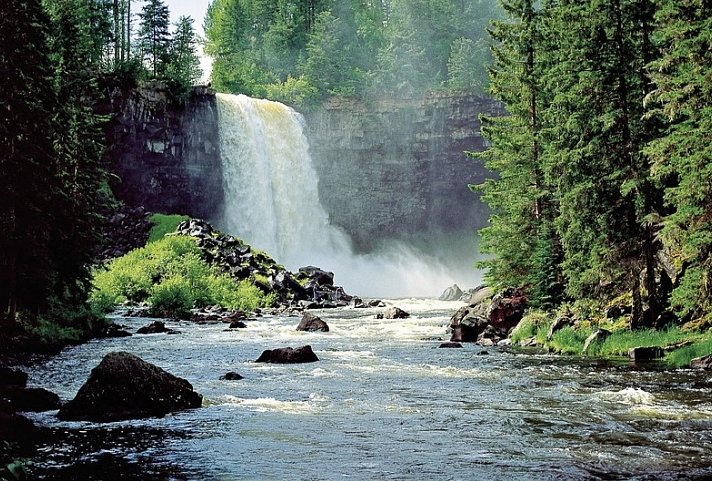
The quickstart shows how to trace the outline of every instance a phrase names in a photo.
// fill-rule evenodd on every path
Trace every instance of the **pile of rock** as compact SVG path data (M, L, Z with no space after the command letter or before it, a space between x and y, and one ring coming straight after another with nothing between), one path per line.
M108 216L102 227L102 239L106 240L97 256L96 262L101 263L123 255L132 250L144 246L148 239L152 224L149 218L151 214L142 207L132 207L122 204Z
M278 304L285 306L297 306L303 308L331 308L348 306L355 298L347 294L342 287L333 285L334 274L312 266L300 268L297 274L291 273L264 252L255 250L240 239L217 231L207 222L197 219L191 219L181 223L177 229L177 234L190 236L196 238L206 260L236 280L252 279L258 287L266 293L276 293Z
M527 297L520 289L510 288L490 298L483 296L479 302L469 304L459 309L452 317L450 323L450 328L452 332L451 342L474 342L484 346L496 344L500 341L507 338L511 331L521 320L528 303Z

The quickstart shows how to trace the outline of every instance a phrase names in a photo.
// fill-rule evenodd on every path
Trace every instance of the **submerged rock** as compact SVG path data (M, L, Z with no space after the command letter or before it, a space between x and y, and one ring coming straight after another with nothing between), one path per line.
M231 371L219 377L220 380L240 380L244 379L244 377L238 373L233 371Z
M376 319L405 319L410 317L410 314L395 306L391 306L383 312L376 315Z
M439 345L439 348L463 348L463 346L461 343L457 342L446 342Z
M326 322L317 316L309 312L304 312L304 313L300 322L296 329L297 331L320 332L329 332L329 327Z
M113 352L106 355L97 367L93 369L87 381L79 390L75 398L67 403L58 413L59 418L65 420L83 420L103 422L150 417L161 417L173 411L200 407L202 403L202 396L193 390L192 385L186 380L175 376L154 365L126 352Z
M155 334L162 333L173 334L178 334L178 331L172 329L166 328L164 321L155 321L150 324L142 327L137 330L137 334Z
M263 352L255 362L258 363L275 363L280 364L303 363L307 363L319 361L319 359L313 351L310 345L308 345L295 349L289 347L263 351Z
M24 386L12 385L0 386L0 410L5 410L17 412L40 412L59 409L61 404L59 396L43 388L25 388Z

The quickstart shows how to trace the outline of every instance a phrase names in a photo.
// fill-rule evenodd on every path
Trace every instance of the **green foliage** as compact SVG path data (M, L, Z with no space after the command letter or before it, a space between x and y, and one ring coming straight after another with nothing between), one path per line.
M696 358L707 356L712 354L712 336L708 333L704 335L701 335L699 340L690 345L669 352L665 357L665 361L670 367L679 368L689 367L692 360Z
M538 345L545 345L547 338L548 330L552 322L550 316L546 313L539 311L529 311L522 319L512 332L510 337L514 345L518 345L521 341L525 341L535 337Z
M218 90L287 100L297 104L329 95L361 96L365 97L393 92L403 95L415 95L443 85L454 90L482 92L486 80L484 76L488 54L483 47L487 22L500 14L496 0L465 2L454 0L397 0L366 2L350 0L339 2L320 0L283 0L272 2L257 0L212 0L205 20L206 52L214 58L212 80ZM293 94L295 86L307 94ZM290 77L305 82L298 86Z
M583 345L586 339L593 331L591 328L584 328L574 329L571 327L566 327L554 333L554 335L547 345L554 351L562 354L571 355L582 355L583 351Z
M144 248L136 249L110 262L106 268L96 272L93 280L94 288L91 299L93 308L98 311L105 311L122 302L147 302L155 313L174 316L185 316L191 308L217 304L230 309L252 310L272 304L274 300L246 281L237 283L226 275L219 273L202 259L200 250L193 238L182 236L168 236L150 243Z
M163 214L157 213L150 216L150 221L153 225L149 233L148 243L162 239L167 234L175 232L180 223L189 219L189 217L187 216L176 214Z

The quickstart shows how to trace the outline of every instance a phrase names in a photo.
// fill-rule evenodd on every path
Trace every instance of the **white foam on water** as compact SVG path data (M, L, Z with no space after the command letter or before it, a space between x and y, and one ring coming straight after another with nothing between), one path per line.
M598 398L605 401L613 402L630 405L652 405L655 401L655 397L650 393L639 388L628 387L619 391L603 391L596 394Z

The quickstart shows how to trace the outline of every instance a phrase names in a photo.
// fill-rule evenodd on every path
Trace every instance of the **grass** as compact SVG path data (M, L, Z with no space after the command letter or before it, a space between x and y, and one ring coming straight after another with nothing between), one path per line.
M550 341L546 339L553 315L538 311L529 311L509 336L516 347L521 342L535 337L538 345L543 346L556 353L567 355L582 356L584 343L587 337L600 327L612 332L604 341L593 343L585 354L591 356L606 358L628 356L629 349L636 347L658 347L668 350L678 344L689 343L668 352L663 360L671 368L688 367L692 359L712 354L712 331L702 332L698 330L691 331L684 327L675 326L664 330L644 329L632 331L627 328L627 323L623 322L623 318L596 322L579 322L576 328L566 327L556 332Z
M149 233L149 237L148 241L149 243L157 241L165 237L165 235L176 231L176 229L181 222L189 220L189 216L174 214L161 214L157 213L150 216L150 221L153 225Z
M704 337L693 344L675 350L667 354L664 360L669 366L677 368L688 367L693 359L705 356L712 354L712 334L708 333L702 336Z

